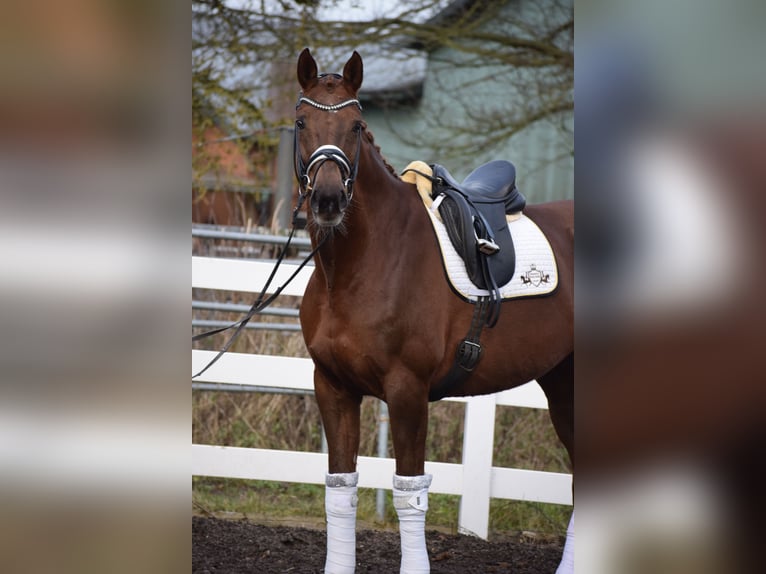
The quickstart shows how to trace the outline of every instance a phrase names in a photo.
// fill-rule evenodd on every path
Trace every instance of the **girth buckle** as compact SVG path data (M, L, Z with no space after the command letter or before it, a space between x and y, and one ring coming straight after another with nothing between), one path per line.
M473 371L478 363L482 353L482 348L479 343L464 339L458 346L456 354L456 363L466 371Z

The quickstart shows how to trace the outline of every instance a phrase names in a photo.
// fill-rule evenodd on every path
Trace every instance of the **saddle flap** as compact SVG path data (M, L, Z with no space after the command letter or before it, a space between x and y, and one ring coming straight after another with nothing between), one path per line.
M445 188L437 207L451 242L464 261L468 275L473 283L483 289L491 289L495 286L504 284L512 278L515 267L515 253L512 239L508 228L503 205L497 204L478 206L470 202L461 194L449 188ZM486 250L487 242L497 247Z

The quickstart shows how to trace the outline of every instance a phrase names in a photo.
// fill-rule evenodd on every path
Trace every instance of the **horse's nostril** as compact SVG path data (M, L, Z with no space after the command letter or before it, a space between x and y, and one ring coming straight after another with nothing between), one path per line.
M344 192L339 192L341 193L328 195L326 196L317 194L311 197L311 206L314 211L318 213L336 213L344 211L348 205L348 200Z

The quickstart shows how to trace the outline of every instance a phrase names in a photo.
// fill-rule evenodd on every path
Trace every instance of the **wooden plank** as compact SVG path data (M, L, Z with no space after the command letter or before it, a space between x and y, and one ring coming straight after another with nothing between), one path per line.
M315 484L324 484L327 467L327 455L322 453L305 452L192 444L192 475L257 480L267 480ZM395 459L368 457L363 456L358 458L359 487L391 490L395 468ZM425 471L434 475L431 492L460 495L462 487L462 465L449 463L427 462Z
M313 391L313 372L314 366L312 360L306 358L286 357L240 353L227 353L199 377L195 381L296 389ZM196 373L201 369L217 354L213 351L192 350L192 373Z
M471 534L486 539L488 535L489 508L495 415L495 397L491 395L472 398L467 404L465 417L463 451L463 491L459 509L459 531L465 534Z
M566 505L572 505L573 501L572 494L572 475L570 474L507 468L492 467L491 493L492 497L517 500L542 502Z
M307 358L301 358L228 352L214 365L195 381L209 382L307 390L313 390L313 362ZM495 395L497 404L502 405L547 409L547 399L535 381ZM192 350L192 372L196 373L216 355L216 351ZM465 403L473 397L444 398L444 400Z
M322 453L303 452L192 444L192 474L198 476L213 476L254 480L268 480L314 484L323 484L327 466L327 455ZM526 500L571 505L571 475L527 470L492 467L490 495L495 498ZM390 458L359 457L357 465L360 474L359 487L390 489L396 462ZM461 495L463 490L463 465L451 463L425 462L425 471L434 476L430 492L444 494Z
M536 381L533 380L520 386L496 394L496 404L500 405L543 409L548 410L548 403L547 398Z
M315 484L323 484L327 465L327 455L322 453L302 452L192 444L192 475L259 480L266 480Z
M192 256L192 287L225 290L260 293L274 267L273 262L263 262L244 259L229 259ZM306 266L281 293L285 295L302 296L313 270L313 266ZM267 293L272 293L288 279L293 272L297 269L298 265L289 263L283 263L278 270Z

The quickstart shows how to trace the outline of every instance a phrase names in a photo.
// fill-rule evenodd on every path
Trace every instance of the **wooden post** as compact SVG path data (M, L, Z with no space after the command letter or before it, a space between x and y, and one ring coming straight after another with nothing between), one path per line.
M463 449L463 474L462 495L459 508L459 532L486 539L488 535L489 510L492 466L496 400L494 394L472 398L466 404Z
M292 204L294 175L293 160L293 128L281 127L280 133L277 162L277 180L276 193L274 205L277 211L274 215L277 228L281 230L290 228L291 224Z

